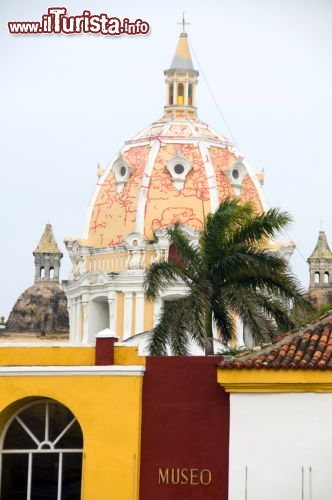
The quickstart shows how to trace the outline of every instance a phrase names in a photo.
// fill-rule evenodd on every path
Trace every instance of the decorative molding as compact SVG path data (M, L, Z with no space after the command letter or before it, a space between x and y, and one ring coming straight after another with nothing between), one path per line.
M247 169L242 161L242 157L239 157L235 163L228 169L222 170L228 178L233 189L235 194L238 196L240 195L244 178L248 173Z
M144 376L145 366L113 366L70 366L72 367L64 366L22 366L0 367L0 377L4 376L9 377L43 376Z
M216 179L215 170L217 167L212 164L207 141L199 141L199 148L202 158L204 161L204 165L209 191L210 203L210 207L211 213L214 213L217 209L219 205L219 196Z
M323 392L332 393L332 370L303 370L299 369L295 370L289 369L290 370L250 369L223 369L221 366L218 370L218 382L228 393L303 393L310 392L321 393Z
M133 173L134 169L127 164L122 158L121 155L113 164L111 168L115 178L117 194L123 191L125 185L132 173Z
M179 149L176 156L171 159L166 166L166 168L169 172L172 178L173 185L176 190L180 191L183 189L187 176L192 169L192 165L186 158L181 155L181 150Z

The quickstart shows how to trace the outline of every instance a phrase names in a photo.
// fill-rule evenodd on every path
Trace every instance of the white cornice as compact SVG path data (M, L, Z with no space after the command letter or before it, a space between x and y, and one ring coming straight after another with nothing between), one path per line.
M145 370L145 366L121 366L108 365L104 366L12 366L0 367L0 377L15 377L38 376L143 376Z

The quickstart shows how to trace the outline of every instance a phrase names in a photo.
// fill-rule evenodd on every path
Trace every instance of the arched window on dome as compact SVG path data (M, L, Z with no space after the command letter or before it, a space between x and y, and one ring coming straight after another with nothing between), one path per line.
M50 267L49 274L49 276L51 279L54 278L54 267Z
M179 83L178 86L178 95L177 104L182 105L184 104L184 87L183 83Z
M173 105L174 91L174 86L172 82L169 86L169 100L168 104L171 105Z
M324 284L329 284L329 274L330 273L326 272L324 274Z
M63 499L79 500L81 496L82 459L83 437L80 425L69 409L55 401L47 399L48 400L38 400L25 406L15 413L7 423L0 440L0 458L1 465L0 476L1 490L0 499L18 499L22 500Z
M314 278L315 284L319 284L320 282L320 274L317 270L317 272L315 272Z
M190 107L193 103L193 88L192 84L189 84L188 87L188 104Z
M45 278L45 269L46 268L42 267L40 269L40 276L41 278Z

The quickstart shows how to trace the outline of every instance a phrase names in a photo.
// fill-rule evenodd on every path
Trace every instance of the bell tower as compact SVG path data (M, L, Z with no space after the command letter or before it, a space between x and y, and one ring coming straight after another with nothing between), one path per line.
M309 265L310 278L309 289L309 297L311 302L317 307L319 307L324 304L332 302L332 253L328 244L325 232L322 229L319 233L318 239L314 250L307 261Z
M35 283L42 281L46 281L50 282L59 283L60 262L63 255L59 249L55 240L51 224L46 224L46 226L42 236L33 254L35 258Z

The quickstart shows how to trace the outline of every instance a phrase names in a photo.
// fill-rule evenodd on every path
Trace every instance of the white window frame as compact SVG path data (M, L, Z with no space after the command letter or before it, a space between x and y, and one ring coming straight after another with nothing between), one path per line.
M57 443L77 420L75 416L52 442L49 438L49 425L50 419L49 408L50 404L55 404L66 407L55 400L49 399L39 399L23 406L12 415L4 427L3 431L0 438L0 493L1 491L2 467L2 459L3 455L12 454L28 454L27 493L26 500L31 500L32 469L33 455L38 454L53 453L58 455L58 473L57 500L61 500L62 496L63 459L64 453L81 453L83 458L83 448L55 448ZM44 440L40 441L19 416L24 411L33 406L41 404L45 404L45 417ZM36 448L4 449L4 442L8 431L11 425L16 420L36 444Z

